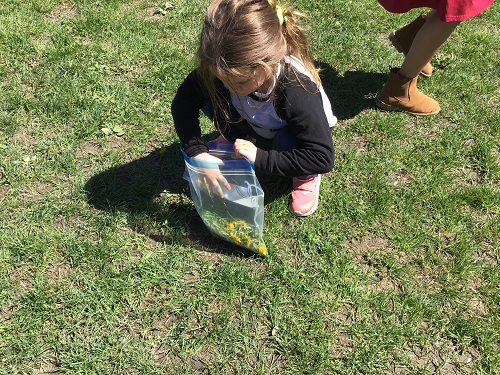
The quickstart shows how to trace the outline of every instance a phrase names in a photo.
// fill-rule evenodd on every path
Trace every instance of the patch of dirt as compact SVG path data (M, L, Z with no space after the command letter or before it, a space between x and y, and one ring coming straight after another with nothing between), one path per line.
M127 11L133 8L138 1L133 1L131 2L122 4L119 9L121 10L119 11Z
M70 278L75 272L71 265L67 263L63 260L61 256L57 255L52 259L51 259L47 269L47 278L56 289L60 286L66 286L72 283Z
M52 265L49 271L54 277L59 278L63 278L73 273L74 272L70 265L66 264L62 262L56 262L56 263Z
M86 37L81 37L81 36L76 38L80 44L84 46L89 45L93 42L92 41L90 38Z
M7 303L0 305L0 323L2 322L9 321L14 313L21 305L19 301L25 293L33 289L34 285L32 281L35 277L32 270L30 270L24 267L13 267L8 270L7 278L8 282L12 284L12 300ZM10 296L8 291L6 289L5 294Z
M330 344L330 348L329 352L331 353L333 358L340 358L344 357L348 355L352 352L354 345L352 340L349 335L346 331L340 330Z
M119 137L115 135L111 135L110 137L109 135L107 142L105 146L105 149L112 150L117 150L123 148L129 143L124 136L120 137Z
M383 291L393 291L398 289L397 285L394 281L387 277L384 277L381 279L372 286L373 290L380 292Z
M463 168L452 170L450 173L456 181L456 186L476 186L483 181L485 175L485 171L480 169L469 167L461 167Z
M12 140L15 145L23 146L27 148L29 148L37 143L37 139L35 137L28 133L26 128L23 128L23 132L21 133L17 133L13 135Z
M34 369L32 375L62 375L63 373L60 369L56 355L52 353L44 353L40 361L40 365L38 369Z
M29 199L39 197L52 192L54 191L55 187L52 183L46 182L37 182L28 186L26 190L20 194L22 197L29 200Z
M404 170L400 170L398 171L394 171L390 172L388 177L390 185L396 189L396 190L400 190L413 181L414 177L411 174Z
M456 124L448 120L444 119L441 121L430 126L424 125L419 122L419 119L414 119L413 122L408 122L408 124L404 126L404 131L408 134L418 136L419 138L434 139L438 139L443 131L445 129L450 127L455 128Z
M34 96L35 89L34 89L33 85L25 83L24 83L19 86L19 91L22 92L31 98Z
M498 266L499 262L499 260L494 248L493 244L489 243L490 242L483 241L481 244L479 252L480 257L483 261L489 265L494 266ZM1 192L1 188L0 186L0 190Z
M162 342L154 346L150 352L154 361L159 364L171 370L176 369L185 369L189 368L200 373L207 373L209 367L211 362L211 355L209 351L202 349L197 351L197 353L193 357L183 358L174 352L171 347L171 346L166 343Z
M196 358L191 358L189 361L190 366L193 370L201 372L207 369L207 366L203 360Z
M388 270L383 258L385 255L390 256L395 256L393 248L387 238L374 235L368 235L356 240L352 241L350 247L353 251L357 259L360 263L374 272L375 277L371 283L367 286L370 290L375 292L390 291L396 291L399 287L397 282L388 276Z
M91 155L100 154L102 151L102 146L95 142L85 142L76 152L76 157L81 157Z
M147 7L139 9L136 14L137 18L142 18L148 20L156 21L164 17L159 10L158 6L151 5ZM140 7L142 2L135 0L128 3L124 4L120 7L120 10L125 11L136 9Z
M144 336L144 340L149 342L148 350L153 360L157 363L163 366L170 366L176 368L184 368L189 367L199 371L203 371L207 368L206 364L210 362L210 353L202 350L198 351L194 357L182 358L169 343L170 342L168 331L175 325L179 318L176 314L171 314L165 318L159 319L153 324L151 328Z
M486 313L486 307L485 305L480 298L476 296L477 297L472 297L469 302L469 310L473 316L479 316L477 315L484 316Z
M388 252L386 251L392 248L388 239L384 237L379 236L372 234L370 234L358 239L351 241L349 246L356 256L357 259L363 261L366 259L366 255L374 251Z
M198 271L194 270L184 274L183 285L186 287L188 287L195 283L200 279L200 275Z
M53 222L54 226L63 229L72 229L80 227L83 227L85 223L85 219L77 215L72 215L74 216L64 217L60 216L56 218Z
M369 145L369 143L364 136L360 136L350 142L346 144L347 149L352 150L354 150L360 152L364 152L368 151Z
M151 348L150 352L153 359L156 363L164 364L166 360L166 358L171 352L171 346L165 343L161 342Z
M473 369L473 362L478 356L477 352L471 348L467 351L463 353L449 341L445 341L428 345L424 347L416 344L409 344L409 357L415 368L421 370L426 370L432 373L447 374L460 374L471 373Z
M413 280L415 284L420 288L418 289L426 290L427 293L440 293L443 289L443 285L435 279L435 276L433 275L422 274L416 273ZM439 272L437 267L432 273L437 274L443 269L439 267ZM427 273L429 271L423 271Z
M397 52L392 43L388 37L388 36L390 32L390 28L389 31L384 31L383 33L379 33L378 36L377 40L383 42L381 43L389 48L387 49L391 49Z
M78 13L71 3L67 2L66 2L53 9L48 15L48 19L54 21L59 21L63 19L77 16Z
M163 303L169 301L169 294L168 290L164 289L150 289L147 294L144 298L141 303L141 308L146 309L150 306L153 305L159 300ZM163 326L162 324L163 320L159 320L158 323L153 325L154 326ZM170 320L172 316L176 321L176 317L177 316L173 315L168 317Z
M348 320L352 317L353 317L355 313L355 309L353 305L346 303L345 303L341 305L331 313L332 317L338 321L339 322L344 322Z
M13 314L14 310L14 306L11 304L7 305L4 305L0 306L0 323L5 322L10 320Z
M155 21L163 18L164 17L161 13L157 11L157 7L153 6L150 6L143 10L143 14L139 15L141 16L147 20L150 20Z
M7 184L3 184L1 185L0 186L0 200L7 195L10 189L10 186Z

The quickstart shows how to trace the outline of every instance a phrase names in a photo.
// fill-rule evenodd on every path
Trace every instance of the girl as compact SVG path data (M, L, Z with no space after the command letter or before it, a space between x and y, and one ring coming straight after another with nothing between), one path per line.
M332 112L331 105L324 91L303 31L297 21L302 15L288 5L277 5L271 0L215 0L207 9L197 54L200 66L188 75L177 91L171 108L176 130L181 142L181 146L188 156L210 161L220 161L208 153L208 146L202 141L199 123L200 109L211 118L221 135L217 138L218 142L233 144L236 156L245 157L254 163L256 172L292 177L292 198L289 206L291 211L300 216L308 216L317 209L321 174L333 169L334 155L331 130L337 120ZM215 172L208 178L216 189L220 183L231 189L220 173Z
M375 100L378 107L388 110L404 111L414 115L431 115L440 112L440 106L438 102L422 93L416 87L418 75L430 76L433 70L430 60L441 46L448 38L460 22L473 17L482 12L492 4L494 0L412 0L408 1L392 0L377 0L385 9L393 13L403 13L415 8L424 7L434 8L427 16L422 15L409 24L391 33L389 38L395 47L401 52L405 54L405 58L401 68L392 68L389 78Z

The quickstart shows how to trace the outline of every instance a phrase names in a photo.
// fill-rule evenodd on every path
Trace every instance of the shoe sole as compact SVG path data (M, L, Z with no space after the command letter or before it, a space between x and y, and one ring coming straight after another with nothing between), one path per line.
M405 110L390 105L382 101L377 97L376 96L375 101L376 105L380 108L385 110L392 111L404 112L412 115L419 116L427 116L436 114L440 112L440 109L436 111L427 113L418 113Z
M289 207L289 211L295 215L302 217L310 216L311 215L317 210L319 201L319 186L318 188L318 199L316 199L315 204L307 213L302 213L295 211L292 210L290 204ZM318 184L320 185L321 181L321 175L319 175L319 180Z
M395 31L392 31L389 36L389 39L394 47L395 47L397 51L405 55L406 57L406 52L405 52L403 47L398 40L395 34ZM426 78L431 77L432 73L431 74L425 73L422 70L420 73L421 76L426 77Z

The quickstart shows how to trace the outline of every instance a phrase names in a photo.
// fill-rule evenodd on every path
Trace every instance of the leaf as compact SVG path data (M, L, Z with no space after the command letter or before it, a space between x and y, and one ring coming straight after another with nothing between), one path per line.
M163 6L158 6L156 10L155 9L155 14L160 14L163 16L165 16L169 10L171 10L175 8L175 4L169 1L166 1Z
M101 130L104 134L109 136L109 135L113 134L113 130L109 128L105 127L101 128Z
M117 136L121 136L125 134L124 130L119 126L117 125L115 125L112 130Z
M37 156L35 155L32 156L28 155L24 155L23 158L23 162L26 164L32 164L37 161Z

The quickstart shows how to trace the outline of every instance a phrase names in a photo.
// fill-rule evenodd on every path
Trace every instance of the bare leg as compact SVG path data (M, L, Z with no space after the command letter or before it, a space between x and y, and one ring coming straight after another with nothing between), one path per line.
M445 42L460 22L442 22L435 11L432 11L427 15L426 22L417 33L400 69L399 74L409 78L418 76L422 69L431 59L444 42Z

